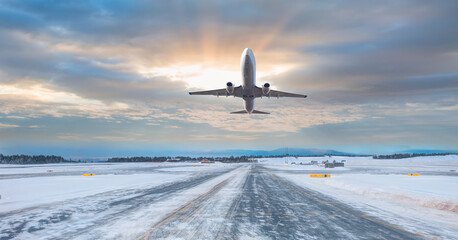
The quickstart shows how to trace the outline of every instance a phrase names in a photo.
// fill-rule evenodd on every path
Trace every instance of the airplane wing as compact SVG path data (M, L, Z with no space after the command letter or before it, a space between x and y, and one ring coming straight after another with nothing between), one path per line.
M257 87L255 89L255 97L274 97L278 98L283 97L304 98L308 97L307 96L307 95L298 94L285 92L274 90L270 90L268 94L263 94L262 89L263 88Z
M272 97L278 97L276 98L283 97L290 97L301 98L305 98L308 96L306 95L298 94L285 92L273 90L270 90L270 91L267 96Z
M211 95L219 97L220 96L229 96L242 97L242 87L240 86L234 88L234 92L231 94L230 95L224 87L223 89L209 90L203 91L189 92L190 95Z

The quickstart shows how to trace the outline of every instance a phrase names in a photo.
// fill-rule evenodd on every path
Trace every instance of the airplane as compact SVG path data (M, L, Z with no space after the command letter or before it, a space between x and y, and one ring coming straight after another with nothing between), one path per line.
M277 97L275 98L285 97L306 98L308 95L304 95L279 91L270 89L270 84L266 83L260 87L256 87L256 66L255 59L252 49L246 48L243 52L241 58L241 69L243 84L235 88L232 82L226 82L226 88L213 90L189 92L190 95L213 95L218 97L221 96L233 96L242 98L244 101L245 110L233 112L230 114L269 114L271 113L255 110L254 109L254 102L255 98L266 97Z

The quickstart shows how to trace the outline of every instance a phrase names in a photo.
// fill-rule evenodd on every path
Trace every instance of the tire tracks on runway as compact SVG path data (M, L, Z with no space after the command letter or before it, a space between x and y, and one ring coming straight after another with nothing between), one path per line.
M113 214L108 215L104 218L99 220L89 227L84 229L84 231L71 232L70 237L81 236L96 230L108 222L118 220L130 215L141 208L157 202L162 202L181 192L198 186L204 183L235 170L239 167L203 175L196 178L187 179L186 181L174 182L158 188L154 188L144 191L140 191L140 194L129 198L112 202L110 206L114 208L125 206L128 207Z
M227 173L232 171L237 168L230 168L223 171L214 172L149 188L138 190L139 189L118 190L97 194L91 196L53 203L25 209L8 212L0 215L0 232L4 237L1 239L11 239L24 232L39 234L44 233L50 227L62 234L55 239L70 239L82 234L90 233L106 223L126 216L142 207L165 200L171 195L199 185ZM78 216L77 224L73 225L72 219L72 215ZM82 226L75 227L83 222Z
M231 231L236 233L236 238L296 239L403 239L426 239L426 236L395 227L379 220L371 221L365 218L374 218L366 216L349 206L321 193L298 187L292 183L280 179L261 166L255 164L247 179L247 183L241 201L236 208L239 214L234 217Z
M311 200L321 204L329 206L343 212L374 223L386 227L390 228L397 232L399 231L404 232L408 234L416 235L419 237L436 240L440 240L440 238L432 236L427 235L419 232L413 232L401 227L369 216L361 213L348 207L344 203L336 201L326 201L322 200L314 194L308 194L303 192L303 188L298 186L294 186L295 184L285 180L281 180L281 179L270 172L267 172L272 178L285 188L297 193ZM342 205L337 207L337 204ZM288 184L284 183L288 182Z
M191 201L174 211L157 223L149 230L145 233L141 235L138 239L235 239L229 226L232 224L230 216L234 214L233 204L241 195L249 170L250 166L244 165L217 182L213 183L214 187L198 196Z
M201 195L192 201L180 208L172 214L153 226L152 228L145 233L136 239L139 240L146 240L150 238L151 233L161 227L165 224L175 219L180 215L186 212L187 211L189 211L187 215L192 215L192 212L194 212L199 208L191 209L191 208L196 205L203 202L204 201L208 198L212 196L224 186L229 180L230 179L226 179L215 186L209 191Z

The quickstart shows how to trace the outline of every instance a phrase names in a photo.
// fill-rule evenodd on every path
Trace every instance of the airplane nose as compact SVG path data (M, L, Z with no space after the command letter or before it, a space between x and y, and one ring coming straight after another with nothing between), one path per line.
M244 55L249 55L251 51L251 49L247 48L245 48L244 53Z

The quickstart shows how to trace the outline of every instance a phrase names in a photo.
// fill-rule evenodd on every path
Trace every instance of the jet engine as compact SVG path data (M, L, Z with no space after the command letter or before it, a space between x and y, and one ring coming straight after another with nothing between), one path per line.
M265 83L262 88L262 91L264 95L268 95L270 91L270 85L269 83Z
M233 94L234 90L234 86L231 82L227 82L226 86L226 90L228 93L229 94Z

